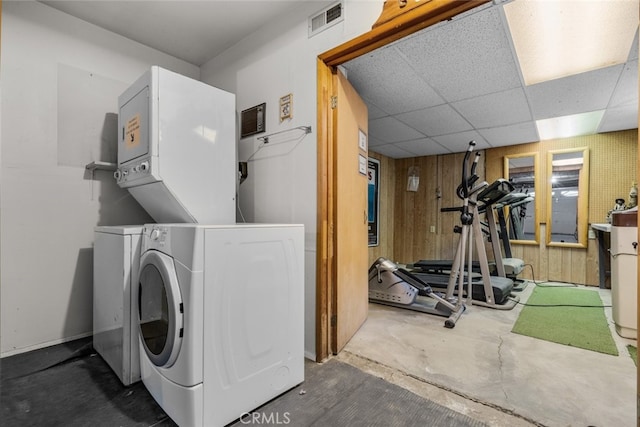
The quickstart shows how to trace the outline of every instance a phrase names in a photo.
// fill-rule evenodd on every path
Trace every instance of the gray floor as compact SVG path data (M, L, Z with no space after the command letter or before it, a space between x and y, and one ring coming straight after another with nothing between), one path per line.
M524 426L533 425L556 426L636 426L636 368L626 348L627 344L636 345L636 341L620 338L615 332L610 308L605 309L620 355L614 356L548 342L510 332L521 309L521 304L511 311L501 311L475 306L468 308L454 329L445 329L441 318L370 303L368 319L337 358L402 386L420 395L491 425L500 426ZM611 305L611 290L598 290L605 305ZM526 301L534 287L530 284L522 293L522 302Z
M255 413L258 417L271 417L271 421L279 416L280 421L271 424L284 424L287 419L292 426L341 427L386 427L427 426L450 427L485 427L486 424L454 411L373 375L367 374L353 366L334 359L322 364L307 362L305 372L305 382L288 393L259 408ZM238 427L245 425L251 419L248 415L232 425Z
M106 426L139 426L170 427L176 425L154 401L141 382L125 388L108 366L93 350L90 338L2 359L2 379L0 383L0 423L3 427L44 426ZM365 372L354 366L332 359L320 365L308 360L305 364L305 382L247 415L242 416L233 426L254 425L270 425L352 427L430 426L449 427L485 427L484 423L438 404L397 385Z
M500 311L474 306L467 309L454 329L443 328L443 318L370 303L368 319L342 352L324 364L309 362L305 365L305 383L258 409L258 413L288 416L263 425L287 424L293 426L502 426L567 426L630 427L636 425L636 368L625 346L637 342L619 338L610 320L610 328L621 355L612 356L543 341L510 332L522 306L510 311ZM0 385L0 426L175 426L140 383L125 388L92 348L90 338L3 359L0 363L2 378ZM612 297L609 290L599 290L604 304L609 305ZM530 284L521 295L524 303L534 287ZM609 307L605 312L611 320Z

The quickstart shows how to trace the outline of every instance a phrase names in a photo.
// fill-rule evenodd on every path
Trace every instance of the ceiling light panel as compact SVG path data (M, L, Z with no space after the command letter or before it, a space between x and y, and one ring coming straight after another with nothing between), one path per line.
M638 0L552 0L516 0L504 5L504 10L525 83L529 85L555 79L626 62L638 25Z
M586 113L578 114L560 117L556 117L543 120L538 120L536 123L541 141L545 140L565 138L577 136L595 134L604 114L603 110Z

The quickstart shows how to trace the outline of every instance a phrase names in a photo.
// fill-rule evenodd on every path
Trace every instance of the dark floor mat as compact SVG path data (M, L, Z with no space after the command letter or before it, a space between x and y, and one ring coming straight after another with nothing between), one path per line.
M238 427L254 420L271 420L274 425L287 419L292 426L310 426L389 427L396 426L479 427L485 424L453 411L379 378L366 373L350 365L334 360L322 364L306 363L305 382L296 388L259 408L252 414L248 414L232 425Z
M165 413L155 402L141 382L127 387L123 386L107 364L96 353L74 359L34 373L3 381L0 388L0 394L2 426L79 426L139 426L162 425L157 423L164 421L170 421Z
M86 342L78 342L1 359L3 375L0 384L0 425L7 427L41 426L92 427L138 426L175 427L174 423L155 402L141 382L125 387L98 354L88 351ZM397 426L478 427L484 424L420 397L406 390L337 360L322 364L306 361L304 383L266 404L232 424L236 427L247 425L287 425L295 427L320 426L350 427L367 426Z
M0 362L0 377L2 382L23 376L32 374L38 371L44 370L80 357L87 356L94 352L92 342L92 338L88 337L57 345L31 351L8 357L2 358Z

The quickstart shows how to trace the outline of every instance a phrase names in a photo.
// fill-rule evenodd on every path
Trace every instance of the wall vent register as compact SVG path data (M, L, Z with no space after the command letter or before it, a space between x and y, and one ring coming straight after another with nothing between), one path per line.
M308 36L309 38L343 21L344 17L343 8L343 3L339 2L332 5L318 13L308 18Z

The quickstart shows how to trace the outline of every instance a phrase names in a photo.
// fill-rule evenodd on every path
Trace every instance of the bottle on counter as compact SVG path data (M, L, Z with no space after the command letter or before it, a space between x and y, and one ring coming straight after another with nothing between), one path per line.
M636 182L633 182L629 194L629 200L626 207L628 210L637 206L637 203L638 191Z

